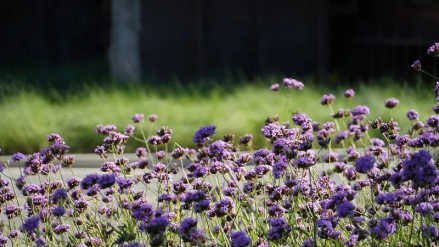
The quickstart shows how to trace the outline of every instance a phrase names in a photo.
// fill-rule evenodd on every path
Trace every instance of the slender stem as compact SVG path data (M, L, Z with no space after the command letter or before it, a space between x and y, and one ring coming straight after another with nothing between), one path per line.
M433 78L437 80L439 80L439 78L434 76L427 72L423 70L420 70L420 71Z

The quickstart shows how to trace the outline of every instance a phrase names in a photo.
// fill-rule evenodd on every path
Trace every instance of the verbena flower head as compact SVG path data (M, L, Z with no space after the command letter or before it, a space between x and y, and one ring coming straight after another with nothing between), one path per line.
M16 153L11 156L12 161L17 162L25 159L25 155L21 153Z
M428 48L427 53L429 56L434 57L438 57L439 55L439 43L434 43L433 45Z
M419 71L423 70L422 69L420 60L416 60L416 62L415 60L411 66L414 70Z
M152 123L154 123L158 118L159 117L155 114L150 115L148 116L148 120Z
M320 103L323 105L331 105L335 100L335 96L331 94L328 95L324 94L321 98Z
M52 199L55 204L57 203L57 201L61 200L65 200L67 197L67 193L64 189L60 188L56 189L54 193L52 195Z
M207 138L214 134L215 134L216 126L214 125L207 125L209 126L202 127L196 132L193 138L193 142L201 145L205 143L205 138Z
M408 116L406 117L410 120L417 120L419 117L419 113L415 110L411 109L413 110L409 110L406 115Z
M38 229L39 223L39 218L35 217L31 217L27 219L26 219L21 227L22 229L28 233L29 233L33 232L37 227Z
M384 104L386 108L390 108L391 109L395 107L399 104L399 100L398 100L395 98L391 98L387 99L384 103Z
M99 184L100 188L103 189L109 188L115 184L116 180L116 175L114 174L103 174L105 175L100 175L96 183Z
M375 162L376 162L374 157L370 155L366 155L357 159L355 165L355 169L360 173L366 173L370 171L374 166Z
M136 123L144 122L144 114L134 114L132 117L133 122Z
M241 231L235 231L230 234L231 241L230 242L230 243L232 247L245 247L251 244L251 238L247 236L245 232Z
M355 94L355 91L352 89L348 89L344 92L344 96L348 98L353 98Z
M280 85L278 84L272 84L274 85L270 86L270 90L273 91L279 91L280 87Z
M360 106L356 106L351 112L352 115L355 116L365 115L370 113L370 111L368 107L366 106L358 105Z
M413 154L412 153L411 157L403 161L403 169L401 173L403 181L411 180L413 188L425 188L434 186L436 184L437 180L438 173L433 163L434 162L432 156L425 150L423 149Z
M350 202L344 202L338 205L337 206L337 215L342 218L349 216L352 216L354 213L354 205Z
M97 183L98 179L99 179L99 175L95 173L94 174L90 174L85 177L81 182L80 184L82 189L85 190L89 189L90 188Z

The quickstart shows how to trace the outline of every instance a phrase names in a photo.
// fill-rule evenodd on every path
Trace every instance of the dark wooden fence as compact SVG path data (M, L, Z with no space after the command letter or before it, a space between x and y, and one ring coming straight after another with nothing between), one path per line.
M370 0L309 0L305 1L233 0L142 0L142 11L141 54L143 71L146 76L155 75L160 78L170 78L177 75L181 78L222 73L233 71L249 77L259 74L278 73L289 75L315 74L326 78L327 74L340 78L347 75L353 78L386 75L408 76L412 74L409 65L415 59L425 60L424 67L435 73L438 65L436 60L426 60L425 50L435 41L439 41L439 14L439 2L434 0L402 0L396 1ZM60 64L107 56L110 39L110 0L38 0L18 0L0 3L0 64L47 61Z

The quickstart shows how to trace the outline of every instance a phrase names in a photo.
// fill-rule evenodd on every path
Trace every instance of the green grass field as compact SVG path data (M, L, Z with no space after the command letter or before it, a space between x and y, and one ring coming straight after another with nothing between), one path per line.
M159 118L155 124L154 129L166 125L174 130L173 140L184 146L191 145L192 136L199 127L210 124L217 125L217 134L213 137L218 139L227 133L234 133L237 138L245 134L253 134L255 147L263 146L265 141L260 134L260 130L268 116L279 115L282 122L290 120L291 112L299 110L306 113L314 120L322 122L331 120L329 109L320 105L320 97L325 93L333 93L337 98L335 102L334 109L366 105L372 110L368 120L381 116L387 121L390 117L390 111L384 107L383 101L393 96L400 100L400 105L393 110L393 117L400 122L401 132L406 132L410 125L405 115L408 110L417 109L423 121L434 112L430 109L435 104L435 97L432 91L434 85L424 86L428 83L398 84L385 79L367 87L361 83L350 86L356 91L356 95L350 102L341 95L347 87L337 86L332 88L316 87L304 80L305 87L303 91L283 88L278 92L269 91L269 86L274 83L281 83L283 78L271 78L262 81L241 83L235 86L217 84L208 90L201 89L195 85L184 87L178 83L171 87L159 87L133 86L123 89L112 86L108 88L86 87L80 92L59 94L54 91L35 90L17 86L11 88L3 85L0 91L0 146L3 155L15 152L31 153L46 145L45 136L53 132L60 134L71 147L71 152L92 152L97 145L101 144L102 136L95 134L92 129L99 124L115 124L122 133L127 124L132 124L130 117L135 113L157 114ZM127 147L130 152L142 144L130 139ZM149 130L149 123L145 123L145 128Z

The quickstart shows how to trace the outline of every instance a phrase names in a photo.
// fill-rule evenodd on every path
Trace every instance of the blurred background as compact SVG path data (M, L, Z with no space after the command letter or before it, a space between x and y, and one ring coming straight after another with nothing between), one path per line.
M330 121L327 109L318 105L322 93L332 93L339 97L336 107L346 108L355 106L340 97L342 91L350 87L357 91L356 104L368 104L372 110L372 116L389 116L382 102L389 97L400 97L401 105L397 108L402 118L407 110L415 107L427 117L435 101L432 90L434 79L418 75L410 66L414 60L420 59L424 70L437 75L438 60L426 56L426 49L439 39L437 28L439 21L439 2L432 0L401 0L397 2L373 0L310 0L306 1L222 0L153 1L149 0L64 0L18 0L0 3L0 146L3 154L19 151L34 152L45 145L45 136L53 132L61 133L74 152L91 152L103 137L94 135L92 128L98 124L116 124L121 132L134 113L157 114L160 119L154 128L166 125L174 129L174 141L190 147L192 134L201 126L212 123L218 126L217 138L226 133L235 133L237 137L250 133L255 136L255 145L264 145L264 140L258 135L266 117L277 114L286 122L291 112L300 109L319 121ZM306 84L304 92L269 92L268 87L274 83L281 83L283 77L295 77ZM138 143L133 143L127 147L132 150Z

